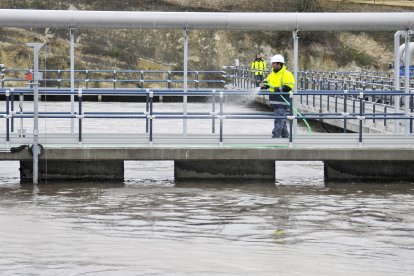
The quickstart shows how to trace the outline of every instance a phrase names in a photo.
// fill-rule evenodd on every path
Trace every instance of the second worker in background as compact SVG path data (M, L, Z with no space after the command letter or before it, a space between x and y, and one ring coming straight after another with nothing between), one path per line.
M263 59L261 54L257 54L255 60L252 62L251 66L252 74L254 74L254 78L256 87L258 87L261 82L263 81L263 77L264 73L266 70L266 63Z
M282 95L276 92L293 92L295 82L293 74L289 71L288 71L284 65L285 61L283 55L274 55L271 59L272 66L273 70L260 85L262 89L269 89L269 92L274 92L269 95L269 102L270 106L274 111L276 116L286 116L288 110L291 108L289 102L289 97L286 95ZM272 138L278 138L280 137L285 138L289 138L289 132L286 125L286 119L282 119L276 118L274 121L274 127L272 131Z

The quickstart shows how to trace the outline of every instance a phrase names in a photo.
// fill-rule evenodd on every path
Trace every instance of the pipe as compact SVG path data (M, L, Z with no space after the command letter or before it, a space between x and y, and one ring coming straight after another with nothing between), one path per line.
M42 27L65 28L107 28L120 29L124 28L147 29L205 29L228 30L252 30L275 31L292 31L296 29L303 31L392 31L400 29L412 29L414 22L414 13L404 12L372 13L239 13L185 12L153 12L105 11L52 10L4 9L0 9L0 27L22 27L33 28Z
M398 52L399 53L398 56L401 61L403 60L403 56L405 53L405 43L401 45L400 46ZM410 42L410 49L409 53L410 57L413 55L414 51L414 42Z
M406 33L406 31L397 31L394 35L394 90L398 91L399 89L400 91L400 78L399 74L400 60L399 56L400 40L400 36ZM400 97L395 95L394 100L394 110L395 112L399 112ZM394 131L393 129L394 134L398 134L399 132L399 121L395 119L394 126Z

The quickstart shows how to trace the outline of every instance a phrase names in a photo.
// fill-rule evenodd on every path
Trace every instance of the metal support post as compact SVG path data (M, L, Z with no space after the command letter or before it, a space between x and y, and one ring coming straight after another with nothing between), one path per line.
M399 74L400 60L399 58L400 36L406 33L405 31L397 31L394 35L394 88L396 91L400 90L400 78ZM400 107L400 96L395 96L394 99L394 112L398 114ZM395 120L394 123L394 134L398 134L399 132L399 120Z
M0 64L1 72L1 88L4 88L4 84L6 75L6 69L4 64Z
M223 146L223 104L224 94L222 90L220 93L220 132L219 145L222 146Z
M19 103L20 113L21 117L23 114L23 105L24 97L23 93L19 93ZM22 117L20 119L20 124L19 137L25 137L26 133L24 129L23 122L23 117Z
M296 112L294 112L294 106L293 99L294 101L293 94L294 93L289 93L289 103L291 107L290 112L288 113L290 113L289 126L290 130L289 141L289 147L292 147L293 143L293 124L296 123ZM292 118L293 115L293 120Z
M171 82L172 84L171 77L171 71L168 71L167 78L167 88L170 89L171 89Z
M212 91L212 133L215 133L215 116L216 118L215 109L216 109L215 106L216 98L215 100L216 96L215 95L216 91L214 88Z
M85 73L85 81L86 89L88 89L89 85L89 70L86 70Z
M33 145L32 149L33 159L33 184L38 184L38 160L39 152L38 137L39 133L38 124L38 88L39 84L38 80L42 78L39 74L39 52L43 45L43 43L27 43L26 46L33 48L34 54L34 64L33 81L34 97L33 95L34 107L34 114L33 137Z
M11 88L10 91L10 110L12 115L11 118L10 132L14 132L14 115L13 117L14 111L14 88Z
M78 125L79 129L78 134L78 143L81 144L82 142L82 120L84 117L82 111L82 89L79 89L78 92Z
M10 90L6 90L5 99L6 97L6 142L7 146L9 146L10 138L10 126L9 128L10 120L9 116L10 114L10 107L9 109L10 103Z
M293 69L294 78L295 82L297 82L298 74L298 50L299 42L298 31L297 29L292 32L294 44L294 71ZM291 138L294 134L296 137L297 133L297 120L293 120L293 132L289 133ZM297 106L295 98L292 98L291 109L292 114L296 117L297 117L297 110L293 110L293 106ZM293 91L296 95L297 93L297 85L295 85Z
M117 78L116 74L117 74L116 70L113 70L113 88L115 91L116 87Z
M70 69L71 89L71 93L70 97L71 103L71 133L73 136L74 132L74 96L75 78L74 74L75 62L74 56L75 52L75 44L74 39L75 41L74 29L70 27Z
M149 144L152 145L153 143L153 91L150 91L149 94L150 103L149 124Z
M413 95L411 95L410 98L410 112L412 115L414 110L413 103L414 105L413 99ZM410 122L410 132L412 135L413 131L413 120L411 115L410 114L411 119L409 120Z
M184 77L184 81L183 86L185 95L183 97L183 116L184 114L183 123L183 134L187 136L187 94L186 96L187 92L188 85L187 81L188 73L188 30L186 27L184 30L184 73L183 71Z
M404 113L405 117L409 117L409 101L410 99L408 95L409 95L410 91L410 62L411 58L410 45L410 31L405 32L405 58L404 62L405 68L405 82L404 89L405 87L404 106ZM404 120L405 132L405 136L408 137L409 135L409 120L405 119L407 120Z
M146 89L146 113L145 113L147 117L146 118L146 133L148 133L149 129L148 113L149 111L149 89Z
M363 101L364 97L363 92L360 92L359 97L360 108L359 113L359 145L360 147L362 144L362 133L363 127L362 129L363 117Z
M344 90L344 114L348 113L347 112L347 96L348 90ZM344 123L343 132L346 133L347 131L347 119L344 118Z

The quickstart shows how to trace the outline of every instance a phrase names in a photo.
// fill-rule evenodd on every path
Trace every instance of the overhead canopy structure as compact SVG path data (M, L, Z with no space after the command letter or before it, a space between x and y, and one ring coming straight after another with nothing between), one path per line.
M221 13L199 12L152 12L100 11L52 10L0 9L0 27L45 27L68 28L104 28L119 29L123 28L140 29L203 29L226 30L251 30L274 31L290 31L294 30L307 31L390 31L411 29L414 25L414 13L403 12L387 13L231 13L225 12Z

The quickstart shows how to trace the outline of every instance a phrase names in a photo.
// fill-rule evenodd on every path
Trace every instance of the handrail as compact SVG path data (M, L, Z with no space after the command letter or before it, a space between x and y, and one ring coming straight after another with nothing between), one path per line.
M385 109L381 111L375 110L366 110L365 105L365 97L375 95L400 96L413 98L414 94L407 94L402 91L372 91L349 90L345 91L331 90L303 90L293 95L287 92L279 92L290 100L289 104L293 107L292 96L301 98L299 104L304 104L304 97L308 96L319 97L324 96L338 99L342 97L344 105L348 106L348 101L353 102L353 109L349 112L338 111L335 106L335 111L319 112L303 112L295 117L290 113L285 116L277 116L272 112L225 112L223 107L225 103L225 97L238 95L259 96L265 96L274 93L264 90L260 91L242 90L217 90L213 89L195 90L190 89L185 93L179 89L172 90L164 89L84 89L73 92L68 89L39 88L39 95L67 95L78 94L79 111L72 114L68 112L39 112L39 118L57 118L66 119L73 118L79 120L78 142L82 143L83 132L82 125L82 120L89 119L144 119L147 125L148 142L152 145L154 125L152 121L156 119L208 119L212 121L218 120L221 125L217 139L219 144L223 146L223 129L222 124L225 119L240 119L247 120L254 119L269 120L277 118L287 120L291 129L294 121L307 119L314 120L344 120L344 130L347 122L354 121L359 125L359 144L363 143L363 127L366 121L371 120L409 120L411 127L408 135L412 135L414 114L412 103L410 108L411 112L408 114ZM86 95L145 96L148 104L145 110L138 112L124 112L120 111L102 112L82 112L82 98ZM155 111L156 106L152 98L156 96L180 95L206 96L211 98L212 107L211 111L187 112L173 112ZM0 95L6 95L6 110L0 113L0 117L6 120L6 144L12 143L13 119L24 119L33 118L33 113L21 110L15 112L13 100L15 96L23 97L27 95L33 95L33 89L25 88L0 89ZM295 136L291 134L288 141L290 146L294 143ZM216 113L215 106L217 99L220 106L220 111ZM211 133L215 133L214 126Z

